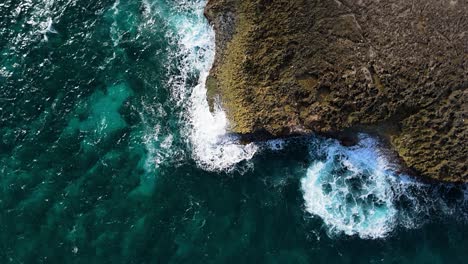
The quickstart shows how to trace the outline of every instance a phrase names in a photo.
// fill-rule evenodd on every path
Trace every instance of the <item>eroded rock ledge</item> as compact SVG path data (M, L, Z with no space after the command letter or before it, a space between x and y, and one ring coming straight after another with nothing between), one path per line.
M209 103L219 99L232 123L232 132L248 135L263 133L275 137L314 132L334 133L350 129L373 131L386 138L408 166L423 176L446 181L468 181L467 164L467 129L465 118L467 113L468 61L468 0L462 0L258 0L209 0L204 13L215 28L217 52L213 68L207 81Z

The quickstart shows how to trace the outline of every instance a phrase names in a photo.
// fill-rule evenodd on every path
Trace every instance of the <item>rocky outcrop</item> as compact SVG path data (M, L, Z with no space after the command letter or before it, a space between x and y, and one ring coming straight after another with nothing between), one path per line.
M465 121L467 112L468 62L468 0L234 0L209 0L205 13L216 31L217 55L207 83L208 98L211 105L218 99L226 111L232 125L232 132L247 135L264 135L275 137L314 132L332 134L344 131L372 131L387 139L408 167L424 176L445 181L468 181L467 164L467 127Z

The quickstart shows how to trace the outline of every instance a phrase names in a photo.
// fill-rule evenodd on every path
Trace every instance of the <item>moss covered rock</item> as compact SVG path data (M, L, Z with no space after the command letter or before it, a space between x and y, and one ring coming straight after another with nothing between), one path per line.
M333 134L348 130L376 132L390 143L409 167L423 176L446 181L468 181L466 136L467 130L465 119L467 112L468 54L468 2L459 0L385 0L209 0L205 13L216 31L217 54L208 81L208 94L210 105L218 98L230 118L232 132L247 135L259 135L275 137L315 132Z

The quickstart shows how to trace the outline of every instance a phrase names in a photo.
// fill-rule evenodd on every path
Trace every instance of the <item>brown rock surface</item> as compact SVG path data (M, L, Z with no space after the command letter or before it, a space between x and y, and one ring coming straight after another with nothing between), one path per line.
M424 176L444 181L468 181L467 162L466 126L468 74L468 0L224 0L209 0L205 14L214 26L217 46L215 62L207 81L208 97L211 105L218 97L231 122L233 132L246 135L265 134L274 137L314 132L334 133L350 129L376 132L387 139L408 166Z

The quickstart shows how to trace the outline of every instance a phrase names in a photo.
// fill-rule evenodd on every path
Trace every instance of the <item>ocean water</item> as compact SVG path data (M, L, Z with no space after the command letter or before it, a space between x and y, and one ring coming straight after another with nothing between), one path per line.
M204 0L1 0L0 8L0 263L466 263L468 258L468 185L428 184L402 174L386 157L377 140L363 133L357 146L345 147L333 140L314 136L241 145L235 136L226 133L228 122L221 108L210 114L206 101L204 82L214 56L214 33L203 16Z

